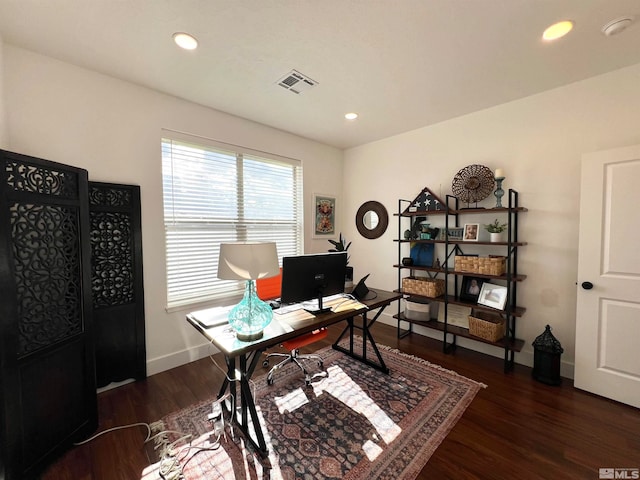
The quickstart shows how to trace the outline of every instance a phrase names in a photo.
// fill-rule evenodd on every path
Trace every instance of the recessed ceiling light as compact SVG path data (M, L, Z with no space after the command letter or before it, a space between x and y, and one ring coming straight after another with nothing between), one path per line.
M572 21L566 20L555 23L550 26L544 31L542 36L544 40L550 41L558 39L566 35L572 30L574 25Z
M173 34L173 39L176 44L180 47L187 50L193 50L197 48L198 42L196 38L189 34L181 32L177 32Z
M345 114L345 119L350 120L354 120L358 118L358 114L356 113L349 113Z

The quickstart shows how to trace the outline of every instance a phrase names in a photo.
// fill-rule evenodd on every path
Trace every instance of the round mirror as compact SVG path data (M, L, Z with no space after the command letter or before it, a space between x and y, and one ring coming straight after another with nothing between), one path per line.
M376 201L367 201L358 210L356 216L356 225L359 232L364 238L373 239L379 238L386 230L388 225L388 214L386 208L380 203Z
M369 211L364 214L364 220L363 218L365 228L369 230L372 230L376 228L378 224L379 218L376 212L374 211Z

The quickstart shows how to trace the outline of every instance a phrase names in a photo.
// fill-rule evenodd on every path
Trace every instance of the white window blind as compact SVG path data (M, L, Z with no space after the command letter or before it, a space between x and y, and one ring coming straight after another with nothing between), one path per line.
M279 257L301 254L303 244L302 167L299 161L258 153L232 146L197 144L174 139L162 138L162 151L163 190L167 272L167 307L170 308L242 294L244 282L217 279L220 243L235 241L276 241ZM197 143L206 142L199 138Z

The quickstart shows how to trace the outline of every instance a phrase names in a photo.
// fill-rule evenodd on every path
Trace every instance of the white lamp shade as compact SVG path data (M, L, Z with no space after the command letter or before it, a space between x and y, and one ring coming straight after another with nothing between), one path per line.
M220 252L217 277L221 279L226 280L252 280L271 277L279 274L279 267L277 251L275 242L236 242L234 243L222 243L220 246Z

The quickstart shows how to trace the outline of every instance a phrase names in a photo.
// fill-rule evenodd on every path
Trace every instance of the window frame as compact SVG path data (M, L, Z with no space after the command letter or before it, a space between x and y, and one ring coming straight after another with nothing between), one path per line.
M228 304L238 299L242 294L245 282L238 281L218 280L216 275L219 252L219 243L230 241L277 241L280 264L283 256L303 254L304 241L303 170L302 161L205 138L163 130L161 137L161 160L165 270L165 308L167 312L195 308L199 306ZM292 218L279 219L271 218L261 219L249 215L251 192L247 192L249 183L260 178L257 173L247 180L241 173L236 175L235 184L236 218L220 218L204 215L200 218L185 219L176 213L176 199L180 198L175 175L170 175L170 181L166 179L166 147L170 143L177 146L186 146L227 156L233 155L239 172L249 165L259 169L271 163L275 168L268 171L287 173L290 167L291 194L293 205L285 207ZM189 227L205 233L217 242L213 252L206 245L202 247L202 252L208 249L206 258L209 263L213 260L212 267L215 271L191 276L179 273L181 254L171 253L179 245L177 239L182 238L190 247L195 240L189 240L187 231ZM195 290L208 289L208 293L193 294L176 294L176 286L188 289L190 280L194 282L197 276L199 285ZM183 200L180 209L198 205L194 200ZM171 171L176 172L176 154L169 159ZM250 238L256 234L256 230L262 232L263 238ZM205 283L211 281L214 287L201 287ZM278 194L282 190L280 185L272 191ZM198 240L194 245L197 247L207 240ZM201 158L203 165L214 165ZM168 198L173 202L167 207ZM255 215L256 198L253 205ZM171 190L167 194L169 182ZM264 188L264 181L260 187Z

